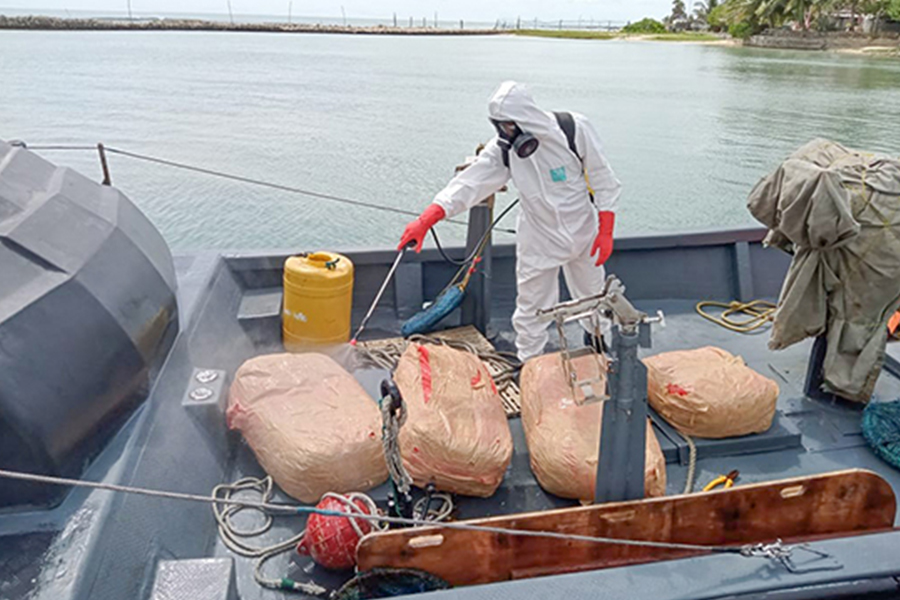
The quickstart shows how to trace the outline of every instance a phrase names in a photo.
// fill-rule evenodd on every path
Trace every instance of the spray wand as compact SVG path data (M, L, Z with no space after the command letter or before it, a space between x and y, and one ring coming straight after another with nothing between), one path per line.
M361 323L350 342L350 346L356 346L359 338L374 312L402 259L408 248L416 243L413 241L405 247L398 251L398 253L386 277Z

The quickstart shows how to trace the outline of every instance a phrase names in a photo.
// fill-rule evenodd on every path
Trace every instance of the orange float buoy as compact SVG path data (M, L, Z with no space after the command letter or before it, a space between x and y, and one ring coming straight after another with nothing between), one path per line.
M308 555L318 564L331 570L344 570L352 568L356 563L356 550L359 540L373 529L369 521L347 517L327 516L313 513L308 519L306 531L303 540L297 545L297 552L302 555ZM315 507L324 510L351 513L350 503L364 514L374 514L372 507L360 499L342 496L346 501L328 494Z

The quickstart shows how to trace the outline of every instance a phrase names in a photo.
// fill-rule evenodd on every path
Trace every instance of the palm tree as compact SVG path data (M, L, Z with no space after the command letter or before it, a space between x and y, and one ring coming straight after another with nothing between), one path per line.
M759 24L771 27L779 27L791 21L802 23L808 29L814 16L821 14L829 10L835 4L835 0L730 0L727 4L729 8L729 20L736 22L742 21Z
M700 1L694 3L694 14L696 19L703 22L707 22L710 14L719 4L718 0L707 0L706 2Z

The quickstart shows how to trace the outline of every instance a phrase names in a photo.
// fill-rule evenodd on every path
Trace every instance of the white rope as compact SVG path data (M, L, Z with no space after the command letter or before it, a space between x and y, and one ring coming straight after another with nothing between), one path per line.
M354 518L362 519L375 523L383 523L408 526L429 526L440 529L448 529L524 537L532 537L580 542L703 552L740 554L741 547L704 545L581 535L542 530L526 530L449 521L437 522L422 519L360 514ZM279 513L308 514L318 514L326 516L347 517L345 512L324 510L314 507L278 504L232 498L216 498L209 496L156 490L144 488L78 480L4 470L0 470L0 477L42 483L90 488L125 493L196 502L242 506L263 509Z
M450 339L438 336L429 336L416 334L401 342L379 345L371 348L365 343L360 343L357 347L363 355L367 359L375 366L388 371L392 371L396 368L400 358L410 342L445 346L475 355L487 365L494 368L496 372L492 377L499 393L503 393L507 386L515 381L515 374L521 365L516 356L512 353L501 352L496 350L480 350L470 343L462 340Z
M419 518L431 522L429 523L444 521L450 517L454 509L454 503L450 494L442 492L438 492L423 497L416 501L413 507L413 514ZM435 500L441 501L440 507L436 509L430 508L430 503Z
M689 449L689 460L684 491L683 494L688 494L692 493L695 481L697 457L697 451L695 443L691 436L687 435L676 429L686 442Z
M369 521L372 528L382 531L387 530L387 523L380 522L378 519L379 511L377 506L374 501L368 495L358 492L353 492L346 494L338 494L330 492L323 495L322 499L330 498L343 504L347 508L344 512L350 515L358 516L359 518L348 518L351 525L354 530L360 538L367 534L360 526L358 522L360 520ZM360 502L365 506L367 510L363 511L355 502ZM374 521L368 518L373 516L377 518Z
M260 507L231 504L220 507L219 502L213 502L212 508L218 527L218 532L223 543L228 549L236 554L250 558L258 558L254 571L254 578L259 585L271 589L290 589L312 595L322 595L327 593L327 589L313 582L300 582L284 579L273 579L265 577L262 572L264 564L272 558L292 549L301 542L305 534L305 530L292 537L269 546L259 547L248 545L242 538L256 537L264 534L270 530L273 524L273 516L265 509ZM262 502L267 503L271 500L274 490L272 477L268 476L262 479L247 477L229 484L220 484L213 489L212 497L223 502L233 499L234 494L252 490L259 493ZM231 521L237 514L251 509L262 515L263 523L258 527L251 529L240 529Z

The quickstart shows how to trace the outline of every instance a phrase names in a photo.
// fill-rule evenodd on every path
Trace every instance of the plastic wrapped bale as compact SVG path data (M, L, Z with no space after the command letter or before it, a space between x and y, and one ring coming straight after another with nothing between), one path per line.
M501 482L511 459L513 447L511 435L500 397L487 368L481 360L472 354L443 346L411 343L399 360L394 378L406 405L407 419L399 434L400 449L404 465L416 485L424 486L432 482L440 490L472 496L487 497L493 494Z
M591 502L594 497L602 420L601 403L578 405L573 397L571 387L566 381L560 354L555 353L532 358L524 366L520 380L523 425L529 450L531 467L541 487L557 496ZM645 496L650 497L664 496L666 484L665 460L649 419L647 425L645 457ZM574 358L573 365L580 379L597 377L605 381L606 363L604 358L595 354Z
M287 494L303 502L316 502L327 492L365 491L385 481L388 475L381 442L381 418L378 406L352 376L329 357L319 353L265 355L248 360L237 371L230 392L227 414L228 428L240 430L262 467Z
M648 370L648 395L651 406L676 429L687 435L706 438L723 438L764 432L771 427L779 391L777 383L761 375L746 366L742 358L715 347L704 347L699 349L661 353L643 360Z

